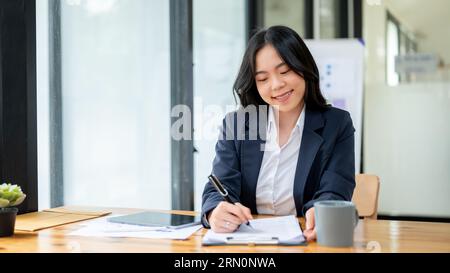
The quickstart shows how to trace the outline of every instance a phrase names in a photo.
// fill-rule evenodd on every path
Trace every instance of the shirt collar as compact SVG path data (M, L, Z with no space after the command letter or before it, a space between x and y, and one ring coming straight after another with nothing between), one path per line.
M272 106L269 107L268 126L268 133L275 133L276 136L277 134L277 130L272 130L277 127L276 126L277 124L275 120L274 110ZM303 129L305 120L305 113L306 105L304 105L304 106L301 113L297 120L294 130L299 129Z

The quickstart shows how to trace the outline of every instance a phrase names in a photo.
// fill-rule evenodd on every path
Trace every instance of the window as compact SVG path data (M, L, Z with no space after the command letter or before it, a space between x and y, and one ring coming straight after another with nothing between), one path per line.
M340 37L340 32L341 24L343 20L343 14L340 15L339 8L342 4L342 1L328 0L319 0L319 12L320 16L319 31L320 32L319 37L322 39L329 39L336 38Z
M396 56L402 56L408 54L412 54L417 53L417 43L414 34L401 24L389 11L387 14L387 54L386 58L387 68L387 81L388 85L395 86L402 82L411 82L412 74L399 74L395 72L395 60Z
M53 158L44 155L54 143L48 145L49 139L45 131L39 134L40 159L44 159L40 166L40 184L51 181L51 186L40 185L41 188L55 190L55 186L62 187L63 196L59 197L65 205L82 205L171 209L170 110L170 75L169 0L137 0L131 1L109 0L60 0L60 14L51 9L51 16L60 16L60 72L61 90L52 90L61 94L61 102L49 100L48 108L61 107L61 124L49 124L49 128L60 126L62 175L55 176L49 162ZM45 54L45 20L40 16L38 26L42 35L38 37L42 59L38 63L38 70L44 71L46 67ZM38 91L41 111L37 121L45 125L49 118L46 112L46 100L49 96L43 82ZM50 43L58 43L59 35L51 36ZM41 10L45 10L46 1L37 1ZM46 191L40 191L41 196L48 200ZM55 60L51 60L49 66L51 70Z
M194 54L194 146L198 152L194 155L195 199L195 209L200 211L202 194L208 175L211 174L212 164L215 154L215 146L219 133L218 129L226 113L237 108L233 96L232 87L240 66L246 45L245 12L245 1L238 0L216 1L212 2L207 0L194 0L193 6Z
M399 28L397 24L392 20L388 18L387 27L387 50L386 54L387 62L387 81L388 85L395 86L393 85L398 85L400 81L399 76L395 71L395 58L399 53Z
M264 21L266 28L275 25L285 25L290 27L296 31L300 36L305 37L306 33L305 20L305 1L300 0L264 0Z

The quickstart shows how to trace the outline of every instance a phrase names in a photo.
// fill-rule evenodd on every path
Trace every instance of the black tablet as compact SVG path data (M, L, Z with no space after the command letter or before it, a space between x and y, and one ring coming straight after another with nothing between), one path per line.
M108 218L108 221L114 223L127 224L144 226L157 227L164 227L176 229L200 224L200 216L196 216L173 214L168 213L152 212L144 212L140 213Z

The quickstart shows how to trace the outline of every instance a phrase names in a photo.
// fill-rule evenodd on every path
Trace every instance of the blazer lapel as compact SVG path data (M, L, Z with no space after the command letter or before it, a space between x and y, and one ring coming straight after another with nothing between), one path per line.
M312 111L306 109L305 114L305 122L299 155L296 170L294 184L294 198L296 206L297 215L302 215L303 199L303 195L306 182L308 176L313 162L318 151L323 141L322 137L314 131L323 127L324 123L323 118L320 112Z

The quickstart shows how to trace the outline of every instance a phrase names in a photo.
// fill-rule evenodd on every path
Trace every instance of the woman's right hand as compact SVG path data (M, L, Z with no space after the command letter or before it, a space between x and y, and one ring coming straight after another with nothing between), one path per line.
M232 204L224 201L219 203L215 209L210 212L207 218L212 230L218 233L229 233L233 232L242 224L246 224L249 220L253 219L250 209L246 207L239 203Z

